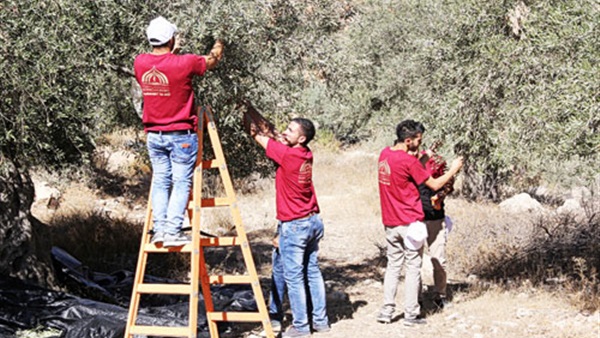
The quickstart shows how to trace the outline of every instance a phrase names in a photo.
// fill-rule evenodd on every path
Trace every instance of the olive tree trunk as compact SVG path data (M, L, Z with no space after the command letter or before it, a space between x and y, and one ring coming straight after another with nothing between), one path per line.
M45 287L56 287L50 253L51 243L47 226L31 215L30 209L34 198L34 187L28 171L9 159L0 155L0 275L9 276Z

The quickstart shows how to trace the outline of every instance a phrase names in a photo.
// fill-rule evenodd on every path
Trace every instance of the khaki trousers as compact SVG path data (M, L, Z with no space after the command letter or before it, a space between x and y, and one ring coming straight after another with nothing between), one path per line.
M424 221L427 227L428 235L427 242L429 250L429 254L433 268L434 290L440 297L445 298L446 296L446 292L447 278L445 269L446 267L446 256L445 256L447 236L442 218L438 220L434 220Z
M384 280L384 305L381 311L383 314L390 315L394 313L396 304L395 300L398 285L401 274L402 266L406 265L406 270L404 284L405 288L404 303L404 318L413 319L417 317L420 313L420 307L418 301L418 296L420 291L421 279L420 271L422 263L422 249L416 251L405 248L404 241L407 232L408 226L397 226L395 227L385 227L387 247L387 265Z

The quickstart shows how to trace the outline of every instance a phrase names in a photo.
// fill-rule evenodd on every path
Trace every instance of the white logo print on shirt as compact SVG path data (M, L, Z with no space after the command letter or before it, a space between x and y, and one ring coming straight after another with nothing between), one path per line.
M170 96L169 83L167 76L154 67L143 74L141 79L142 85L141 85L144 96Z
M304 162L300 168L298 178L298 183L301 184L311 184L312 180L312 160L308 160Z
M391 180L391 170L387 161L387 159L384 160L379 162L378 167L378 174L379 183L390 186Z

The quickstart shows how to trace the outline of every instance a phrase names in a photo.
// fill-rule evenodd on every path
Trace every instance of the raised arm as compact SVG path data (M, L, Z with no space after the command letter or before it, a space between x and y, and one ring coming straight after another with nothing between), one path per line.
M224 53L224 44L222 40L218 39L213 46L209 54L209 55L204 56L206 60L206 66L208 70L214 69L222 58Z
M268 141L271 138L261 133L255 121L251 118L247 112L245 112L244 115L244 124L249 126L245 129L250 135L262 148L266 149Z
M267 144L269 139L276 139L280 134L275 130L274 125L260 114L252 105L249 101L245 100L239 103L245 107L243 121L245 131L262 147L266 149Z
M457 159L453 160L452 164L449 170L443 175L437 178L430 177L423 183L427 184L425 185L434 191L436 191L440 189L462 168L463 164L463 157L458 157Z

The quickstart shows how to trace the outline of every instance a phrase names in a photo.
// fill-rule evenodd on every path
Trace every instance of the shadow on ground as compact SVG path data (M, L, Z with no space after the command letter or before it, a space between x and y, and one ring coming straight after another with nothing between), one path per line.
M50 226L53 245L61 248L81 261L87 270L107 274L114 273L116 269L130 272L135 270L141 237L142 225L121 219L116 220L102 214L89 213L80 215L72 215L67 218L58 219ZM366 287L373 287L373 283L382 282L383 278L380 268L385 266L386 260L383 252L359 264L341 264L333 260L321 259L320 264L326 284L328 315L331 323L353 318L359 308L366 305L368 300L364 299L351 300L350 293L357 288ZM264 298L267 302L271 283L272 228L248 233L253 258L260 280ZM239 247L205 248L206 263L211 275L232 275L248 273ZM156 277L183 281L188 278L189 264L189 254L155 254L149 258L146 273ZM107 301L101 295L95 298L93 293L65 281L64 287L75 295L102 301ZM257 329L258 323L237 323L228 329L233 336ZM426 292L423 298L423 312L426 316L441 310ZM127 306L132 285L128 285L120 289L120 305ZM450 291L456 292L468 288L467 284L449 284ZM286 317L284 325L291 324L291 314L289 304L285 303ZM371 284L364 284L369 279Z

